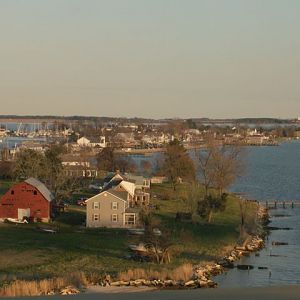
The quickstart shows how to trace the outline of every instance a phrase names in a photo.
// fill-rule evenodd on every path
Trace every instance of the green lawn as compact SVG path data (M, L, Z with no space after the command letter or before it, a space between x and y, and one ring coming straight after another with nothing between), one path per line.
M106 271L116 273L123 267L131 266L131 262L124 259L128 246L126 230L107 230L103 229L95 230L88 230L78 225L68 225L68 221L74 222L74 215L77 214L78 219L82 218L82 213L74 210L67 213L49 226L56 228L59 224L59 231L55 234L44 233L37 230L37 225L33 224L26 225L0 224L0 273L13 274L19 277L34 277L37 275L40 277L57 276L78 271L83 271L88 273L95 272L103 273ZM27 257L21 264L19 261L20 257ZM8 261L5 256L9 256Z
M130 237L125 230L103 229L88 230L82 225L85 219L85 209L72 204L67 211L56 218L54 222L48 225L59 229L59 233L53 234L44 233L37 230L37 224L22 224L18 225L8 224L0 224L0 282L3 274L7 274L22 278L38 278L58 276L78 271L82 271L88 274L94 273L101 274L107 273L115 275L120 271L136 268L163 268L167 266L158 266L153 263L142 263L129 260L125 257L128 252L128 244L138 242L137 237ZM230 195L225 212L214 214L213 224L207 224L198 217L193 218L193 222L179 222L175 220L176 212L186 211L183 201L178 199L178 195L189 187L183 185L175 192L167 185L155 185L152 190L152 194L156 196L152 202L159 207L154 212L156 218L162 224L172 230L172 236L176 245L173 250L173 258L171 264L166 268L173 268L186 262L197 263L214 260L224 253L225 249L236 243L239 235L239 225L240 221L238 199ZM251 217L255 212L255 204L248 210ZM0 187L9 186L8 182L4 182Z
M158 198L152 202L157 205L158 209L155 214L166 227L173 228L173 235L178 243L176 247L179 254L175 260L179 264L187 261L195 263L207 260L214 260L225 253L224 252L237 243L239 236L240 214L239 199L232 195L229 195L225 211L213 214L213 220L211 224L207 223L198 216L193 216L193 222L181 221L176 221L175 217L177 212L186 212L185 203L177 197L190 187L182 185L174 192L169 185L154 185L151 192ZM246 218L246 221L251 222L256 215L257 205L250 203ZM162 197L167 194L169 200L163 200Z

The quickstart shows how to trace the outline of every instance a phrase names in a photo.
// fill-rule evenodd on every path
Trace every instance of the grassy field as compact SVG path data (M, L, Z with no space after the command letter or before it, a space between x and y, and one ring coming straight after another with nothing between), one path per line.
M153 203L159 208L154 211L155 217L162 224L172 230L172 235L176 244L173 250L173 258L170 265L164 266L159 266L153 263L142 263L127 259L128 249L128 244L139 242L134 238L129 236L125 230L107 229L87 229L82 225L85 219L85 208L72 205L52 223L48 225L59 229L57 234L49 234L38 231L37 224L22 224L16 225L4 223L0 224L0 278L13 278L31 279L52 277L66 275L80 270L88 274L108 274L116 275L121 271L137 268L153 268L157 270L161 268L174 268L184 263L199 263L214 260L235 244L239 236L240 211L237 198L230 196L225 211L214 215L212 224L207 224L202 220L196 217L190 222L179 222L174 219L177 212L182 212L186 210L184 202L177 198L181 191L189 187L182 185L176 193L167 185L157 185L153 187L152 192L155 196ZM2 192L9 186L9 182L3 182L0 187ZM255 213L255 204L249 211L249 217L253 217ZM82 195L74 195L79 198Z
M189 187L182 184L175 192L171 190L171 186L165 185L155 185L152 191L159 198L163 195L168 196L169 200L157 199L152 201L159 209L155 213L161 221L174 230L174 237L178 240L177 249L178 255L175 260L181 263L186 261L194 263L201 261L209 261L214 260L225 253L230 248L237 243L239 236L240 214L239 199L233 195L229 195L225 211L213 214L213 222L209 224L198 216L193 216L193 222L178 222L175 218L176 212L180 212L185 211L186 204L176 196L186 191ZM250 203L246 218L246 222L252 222L255 217L257 206L255 203Z

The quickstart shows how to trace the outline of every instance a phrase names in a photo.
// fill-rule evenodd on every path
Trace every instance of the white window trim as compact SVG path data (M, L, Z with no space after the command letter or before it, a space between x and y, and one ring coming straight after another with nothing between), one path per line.
M118 202L112 202L112 210L118 210ZM115 207L115 205L116 205L116 206Z
M127 213L125 214L124 215L124 224L127 225L136 225L136 214L132 213ZM135 223L131 224L126 223L126 216L132 216L132 214L134 218L134 222Z
M93 202L93 209L100 209L100 203L99 202ZM97 203L97 207L94 205Z
M112 214L112 222L117 223L118 221L118 214ZM116 217L116 219L113 218Z
M100 218L99 214L93 214L93 221L96 222L100 221ZM95 218L97 215L97 219Z

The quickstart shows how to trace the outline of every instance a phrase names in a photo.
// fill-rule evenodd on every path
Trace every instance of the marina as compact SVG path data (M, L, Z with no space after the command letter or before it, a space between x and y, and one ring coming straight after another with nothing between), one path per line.
M300 202L298 201L266 201L265 203L265 207L269 209L274 209L281 208L285 209L286 208L292 208L292 210L295 206L299 206L300 204Z

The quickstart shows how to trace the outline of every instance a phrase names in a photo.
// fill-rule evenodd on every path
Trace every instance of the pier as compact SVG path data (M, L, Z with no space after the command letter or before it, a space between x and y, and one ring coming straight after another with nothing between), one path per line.
M277 201L271 200L273 201L267 201L266 200L265 205L267 209L287 208L294 208L296 206L300 206L300 201Z

